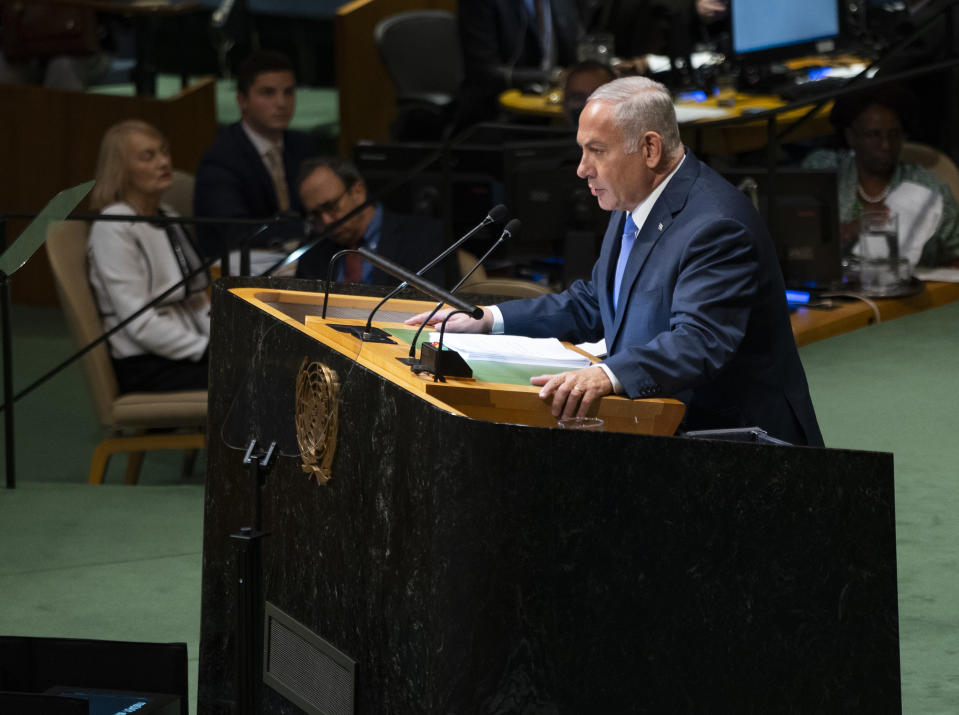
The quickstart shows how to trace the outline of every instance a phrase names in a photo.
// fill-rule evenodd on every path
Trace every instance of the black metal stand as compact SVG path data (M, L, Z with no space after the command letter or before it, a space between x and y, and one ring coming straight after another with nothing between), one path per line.
M10 285L8 276L0 270L0 321L2 325L3 392L6 409L4 413L4 434L6 485L7 489L14 489L16 484L15 469L15 449L12 360L12 332L10 312Z
M237 579L235 646L236 650L235 691L235 715L256 715L260 683L262 679L263 599L262 568L262 539L270 534L261 530L262 505L261 492L274 461L276 442L272 442L265 451L258 447L257 439L252 439L243 458L243 464L249 467L254 489L254 515L253 526L242 527L238 533L232 534L230 538L235 540Z

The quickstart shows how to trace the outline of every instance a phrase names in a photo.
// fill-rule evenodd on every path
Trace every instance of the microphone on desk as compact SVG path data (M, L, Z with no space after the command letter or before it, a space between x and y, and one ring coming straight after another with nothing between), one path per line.
M472 371L455 351L443 351L442 344L446 323L445 319L441 328L439 344L435 349L429 345L422 345L420 361L415 361L415 346L424 328L443 305L440 301L419 326L412 340L408 358L400 361L409 364L414 373L425 371L433 373L435 381L443 381L443 374L471 377ZM471 270L449 291L453 293L459 289L489 256L507 239L516 235L521 227L521 221L516 218L507 223L498 239L475 263Z
M494 223L498 225L506 221L509 215L509 211L502 203L491 209L483 220L471 229L419 270L416 274L421 276L446 258L471 238L487 226ZM407 282L402 282L379 301L370 312L367 322L367 331L370 331L374 315L385 302L407 287Z
M344 249L333 256L330 263L331 267L340 258L350 253L357 254L383 271L419 290L430 297L451 304L457 309L465 312L476 318L482 317L483 313L482 309L465 301L417 274L412 272L388 259L363 247L353 249ZM386 332L376 328L353 325L331 325L334 329L354 335L364 341L394 343ZM331 281L327 280L321 317L326 318Z

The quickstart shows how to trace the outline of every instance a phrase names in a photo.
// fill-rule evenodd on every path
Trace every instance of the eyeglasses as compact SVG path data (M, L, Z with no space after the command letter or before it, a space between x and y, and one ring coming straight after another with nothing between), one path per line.
M310 213L310 217L314 219L320 219L323 214L332 214L337 211L339 204L342 199L350 190L348 186L340 195L335 198L322 203L316 206Z

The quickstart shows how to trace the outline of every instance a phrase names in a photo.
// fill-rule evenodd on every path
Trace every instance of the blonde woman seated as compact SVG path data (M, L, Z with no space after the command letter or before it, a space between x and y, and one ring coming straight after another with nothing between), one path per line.
M109 346L121 392L205 389L208 381L209 301L207 295L208 275L202 271L108 339ZM89 276L106 331L191 274L201 263L194 241L181 225L159 225L146 222L96 221L91 228L88 252ZM103 135L90 205L104 215L177 215L160 200L172 182L172 164L167 142L157 129L143 121L130 120L114 125Z

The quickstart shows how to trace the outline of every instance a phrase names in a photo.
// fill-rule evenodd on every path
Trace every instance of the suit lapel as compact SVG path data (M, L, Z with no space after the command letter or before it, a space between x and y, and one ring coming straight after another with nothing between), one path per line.
M653 248L667 233L674 219L685 203L691 186L699 172L699 163L691 152L687 152L686 159L682 166L672 178L654 205L638 235L628 260L622 279L619 307L613 318L612 339L607 338L607 349L612 350L620 334L625 316L630 306L630 298L635 284ZM612 275L611 271L615 270L616 258L612 258L608 269L607 278ZM621 235L624 216L618 223Z
M621 285L619 307L615 314L613 324L613 343L615 343L620 331L628 308L633 287L653 247L663 235L672 219L671 213L663 210L661 200L657 202L638 234L627 262Z

